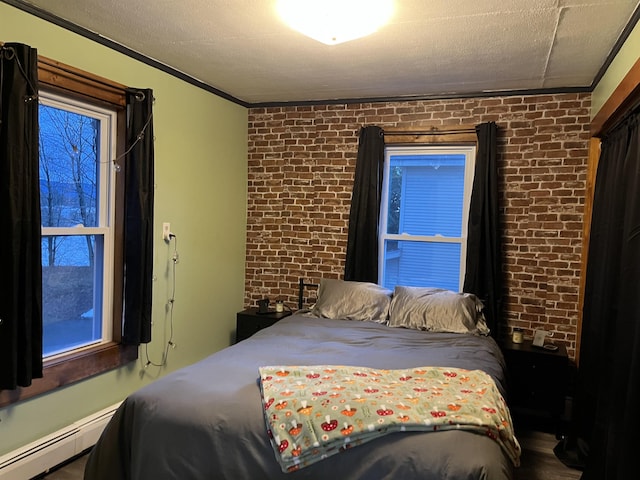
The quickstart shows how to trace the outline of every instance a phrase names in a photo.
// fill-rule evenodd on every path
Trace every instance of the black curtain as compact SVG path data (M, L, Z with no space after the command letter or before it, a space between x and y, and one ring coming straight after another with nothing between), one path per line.
M151 342L152 281L153 273L153 218L154 196L154 142L152 114L153 102L153 92L149 89L128 89L126 97L127 104L126 147L128 152L124 159L125 171L125 230L124 234L125 250L125 283L123 333L123 343L131 345Z
M463 291L477 295L484 302L484 314L492 335L497 338L502 304L502 264L499 217L497 161L497 125L493 122L476 125L477 148L474 179L469 214L465 279L463 285Z
M640 426L640 309L638 305L640 293L640 110L639 108L602 140L601 156L596 178L584 299L580 359L574 406L573 436L564 446L577 451L573 459L584 466L583 480L624 480L638 477L637 442ZM558 450L559 456L566 459L568 453Z
M0 290L0 389L14 389L19 386L26 387L32 384L32 379L42 377L42 296L41 229L39 175L39 133L37 92L38 87L37 50L23 44L7 43L0 47L0 255L2 261L3 286Z
M384 164L384 131L378 126L369 126L361 129L359 137L359 144L349 220L344 280L378 282L378 226L380 210Z

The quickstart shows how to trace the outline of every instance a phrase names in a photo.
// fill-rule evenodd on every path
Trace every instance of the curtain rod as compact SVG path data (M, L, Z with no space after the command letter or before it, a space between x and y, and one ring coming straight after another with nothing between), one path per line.
M439 130L434 128L429 130L416 130L414 131L410 130L404 131L402 130L385 132L383 128L382 134L386 136L411 136L434 135L444 135L467 134L476 133L475 128L470 128L450 130Z

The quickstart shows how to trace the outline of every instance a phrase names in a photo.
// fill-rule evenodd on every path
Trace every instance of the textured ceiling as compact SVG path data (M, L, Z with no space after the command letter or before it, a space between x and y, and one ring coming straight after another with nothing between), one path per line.
M333 46L321 44L288 28L277 17L273 0L29 0L24 2L157 61L247 104L317 101L338 99L461 96L490 92L590 87L640 4L637 0L396 0L393 21L372 36Z

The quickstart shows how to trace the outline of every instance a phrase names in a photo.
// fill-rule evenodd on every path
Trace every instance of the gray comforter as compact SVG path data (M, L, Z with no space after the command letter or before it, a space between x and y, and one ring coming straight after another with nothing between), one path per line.
M385 326L374 323L321 319L294 314L246 340L216 353L197 363L167 376L129 396L117 411L90 455L85 472L85 480L238 479L438 479L482 479L499 480L512 478L512 466L497 443L488 437L464 431L446 431L426 433L393 433L351 449L293 473L282 473L267 436L258 383L258 367L264 365L348 365L387 369L396 369L423 366L444 366L483 370L492 376L500 389L504 390L504 363L500 350L492 338L463 334L431 333Z

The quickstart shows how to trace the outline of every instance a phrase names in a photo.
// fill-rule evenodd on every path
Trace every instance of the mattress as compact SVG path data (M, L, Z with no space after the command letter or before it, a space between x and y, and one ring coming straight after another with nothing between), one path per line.
M427 366L482 370L492 378L500 392L505 393L505 365L500 349L491 336L451 333L435 333L389 326L372 322L312 318L303 314L293 314L250 338L216 353L199 362L168 375L129 396L117 411L89 456L85 473L86 480L113 479L151 480L166 479L321 479L333 477L344 479L484 479L499 480L512 478L513 465L498 443L488 436L467 431L451 430L432 432L396 432L387 434L291 473L284 473L277 462L267 431L260 389L259 368L266 365L329 365L358 366L376 369L403 369Z

